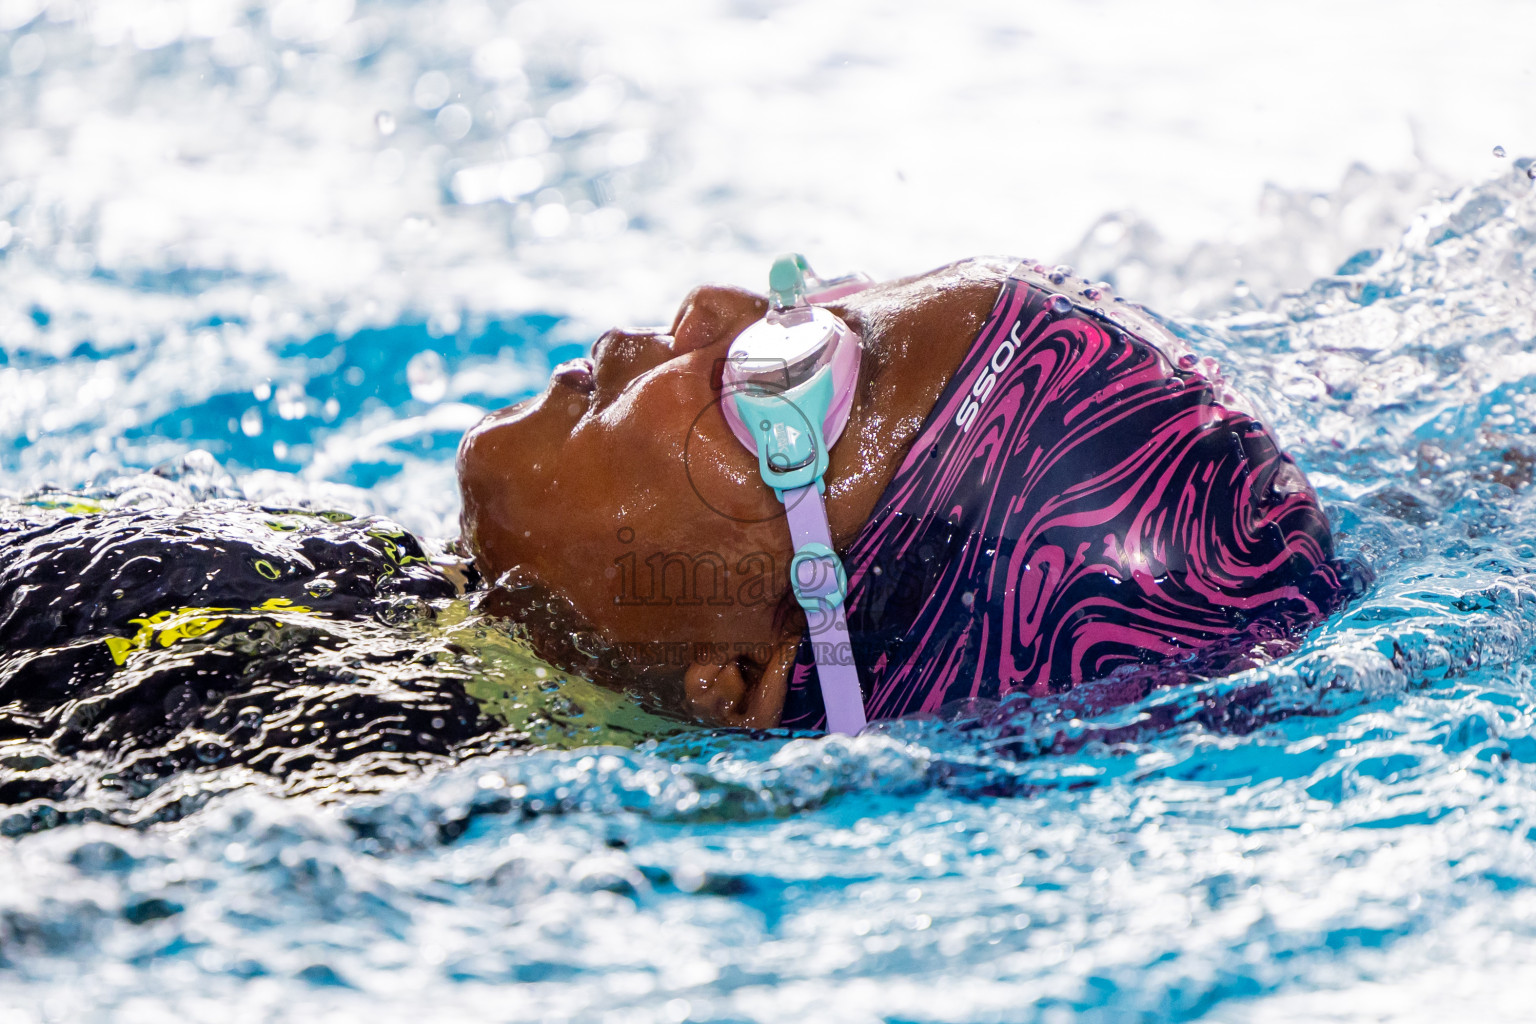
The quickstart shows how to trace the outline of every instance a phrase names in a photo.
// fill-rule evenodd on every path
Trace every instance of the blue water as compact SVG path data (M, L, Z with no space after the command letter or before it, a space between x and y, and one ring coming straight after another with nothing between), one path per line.
M402 777L298 793L239 770L181 775L138 802L99 804L101 821L58 825L62 809L37 801L0 812L0 1005L6 1021L1144 1021L1525 1020L1536 929L1536 198L1526 162L1508 158L1495 177L1421 195L1424 176L1354 173L1333 193L1270 192L1280 242L1215 240L1180 256L1125 216L1108 216L1071 253L1081 269L1182 314L1169 322L1256 399L1322 495L1342 550L1377 573L1370 591L1277 661L1228 679L1175 681L1140 703L1084 718L1070 701L1011 705L977 718L886 724L857 739L684 734L627 748L548 749L480 757ZM697 270L683 243L752 266L778 242L742 210L771 194L759 180L699 201L729 232L653 218L687 163L656 81L595 69L591 39L541 8L339 3L179 6L1 4L0 160L0 489L19 499L51 486L123 504L182 504L220 496L384 512L440 540L454 534L453 446L475 417L538 386L549 365L584 349L609 314L661 317ZM28 771L28 752L0 743L0 773ZM812 235L821 215L786 201L780 212ZM1355 252L1353 222L1368 210L1373 244ZM479 57L501 32L521 45Z

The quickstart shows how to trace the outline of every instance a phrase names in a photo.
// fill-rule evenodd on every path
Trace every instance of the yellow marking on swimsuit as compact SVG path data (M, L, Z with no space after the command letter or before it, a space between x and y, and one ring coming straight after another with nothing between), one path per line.
M160 646L167 647L179 640L203 636L217 628L225 621L222 614L238 610L230 608L182 608L174 611L168 610L159 612L147 617L130 619L128 623L138 625L138 630L131 638L108 637L105 641L117 665L123 665L131 651L149 649L157 640Z
M238 608L187 608L162 611L147 617L130 619L128 623L138 625L138 629L132 637L108 637L104 639L116 665L122 666L132 652L149 649L153 646L168 647L181 640L192 639L206 635L225 623L227 615L240 612ZM310 607L296 604L286 598L272 598L250 609L255 612L278 611L300 613L309 613L313 611Z
M400 546L394 542L398 539L404 538L406 535L403 531L380 528L367 531L367 535L383 541L385 555L395 564L403 566L415 563L427 564L428 559L418 555L402 555Z
M76 497L63 500L45 499L40 498L26 501L25 504L42 509L57 510L79 515L99 514L105 510L101 503L87 498Z
M300 613L310 613L314 611L311 607L294 604L290 599L278 597L269 599L261 604L253 607L251 611L286 611Z

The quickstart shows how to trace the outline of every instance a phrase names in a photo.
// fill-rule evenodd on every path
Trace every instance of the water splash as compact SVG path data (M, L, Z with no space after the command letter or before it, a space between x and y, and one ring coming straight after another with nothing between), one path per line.
M1426 208L1397 244L1270 306L1170 324L1264 402L1326 498L1344 549L1378 568L1375 588L1301 647L1226 678L1097 693L963 710L957 720L892 723L856 740L693 734L639 748L480 756L422 779L389 781L386 795L277 798L250 787L210 799L189 830L54 829L9 849L54 897L6 895L11 962L34 991L66 995L78 1020L130 998L183 1008L182 976L213 997L268 979L251 1012L283 1014L293 998L337 1012L386 995L400 1018L445 1010L510 1018L778 1019L832 1011L841 1019L1019 1019L1293 1015L1378 1005L1380 986L1427 1007L1462 998L1497 1011L1506 974L1535 951L1536 856L1530 846L1536 717L1530 713L1536 621L1531 479L1530 232L1536 209L1521 170ZM110 983L64 987L87 973Z
M0 833L11 835L88 820L168 820L201 805L198 783L182 774L238 765L242 779L263 773L295 792L340 785L355 791L424 767L492 750L625 743L678 731L681 725L646 712L631 700L540 664L517 633L472 611L476 573L450 553L422 543L388 520L329 510L257 506L230 500L228 476L204 453L108 496L47 492L20 503L0 503L0 592L7 595L0 637L0 801L14 807L0 822ZM222 790L217 780L201 791L207 797Z
M689 732L651 743L645 710L542 678L524 649L447 597L387 606L388 623L208 601L197 614L108 631L171 668L182 653L265 622L305 631L310 646L262 663L325 680L276 724L329 723L333 686L391 686L403 670L500 710L502 749L382 750L281 779L224 756L247 749L195 724L146 752L136 786L104 785L119 762L64 759L44 741L7 733L0 757L5 782L60 777L69 791L20 799L0 816L0 1003L10 1020L234 1019L923 1020L1327 1019L1372 1016L1523 1019L1522 977L1536 951L1536 715L1536 593L1532 163L1521 157L1499 179L1451 190L1443 173L1353 170L1331 191L1270 189L1246 234L1188 246L1127 213L1106 216L1065 261L1170 315L1170 326L1253 396L1320 488L1346 552L1376 567L1375 588L1305 642L1220 679L1120 679L1052 701L957 709L955 719L892 723L856 740ZM0 473L30 517L163 507L213 516L224 501L388 516L432 537L453 535L450 454L463 425L574 353L608 316L589 270L641 266L613 291L654 302L719 265L751 267L780 222L834 249L901 202L905 178L853 179L818 205L750 183L684 175L664 79L586 69L581 34L539 4L492 11L475 4L27 4L0 4L8 33L0 203ZM875 33L820 33L796 58L809 81L857 100L871 79L832 47L888 45ZM932 226L972 222L992 196L959 196L901 226L919 240L892 253L971 250ZM308 575L281 597L313 608L345 598L344 579ZM166 99L194 95L206 73L229 101L205 117ZM462 93L424 110L415 87L434 70ZM948 16L924 33L897 19L925 61ZM730 16L733 33L767 32L750 3ZM334 657L360 657L367 685L338 678ZM230 736L261 723L229 707ZM366 746L393 726L380 715L361 732ZM130 116L96 97L132 96ZM693 256L657 260L673 240Z

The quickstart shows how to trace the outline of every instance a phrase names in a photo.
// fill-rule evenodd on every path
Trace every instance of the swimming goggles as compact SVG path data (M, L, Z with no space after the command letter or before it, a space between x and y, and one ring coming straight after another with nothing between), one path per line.
M770 272L770 310L738 336L728 348L722 379L722 409L735 436L758 457L761 476L783 505L794 549L789 569L791 587L806 616L830 732L853 734L865 727L866 716L843 607L847 592L846 572L832 545L824 500L828 453L845 428L853 402L862 348L862 339L834 314L818 305L858 292L874 283L861 273L823 281L814 274L803 256L791 253L776 260Z

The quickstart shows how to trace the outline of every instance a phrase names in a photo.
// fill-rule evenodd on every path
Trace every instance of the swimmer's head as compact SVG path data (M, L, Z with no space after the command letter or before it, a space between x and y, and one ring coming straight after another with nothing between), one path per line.
M949 623L950 661L990 680L991 693L1065 685L1108 672L1125 659L1107 653L1114 644L1155 657L1196 649L1280 600L1288 611L1318 607L1316 572L1332 555L1326 526L1309 487L1253 420L1205 415L1198 443L1172 459L1182 480L1204 495L1206 512L1191 514L1177 496L1120 483L1113 445L1096 442L1071 452L1073 412L1051 402L1112 403L1132 379L1114 377L1130 365L1097 340L1090 317L1064 335L1092 353L1072 382L1040 373L1008 378L979 415L962 411L960 386L945 388L966 366L984 326L993 331L1013 261L977 260L873 287L829 305L864 341L848 426L831 450L825 480L828 519L835 548L848 549L853 592L848 605L866 683L879 715L932 707L940 696L905 693L894 667L915 652L906 628L935 614ZM496 606L522 620L544 658L605 683L636 690L703 720L726 725L777 725L792 689L803 689L806 658L794 668L807 624L789 589L790 537L781 505L722 411L721 370L730 342L768 311L768 298L735 288L703 287L687 296L668 331L609 331L590 357L559 366L543 394L489 416L464 439L459 459L464 535L484 576L499 584ZM947 613L980 616L990 602L985 583L946 596L890 590L896 563L876 556L900 549L908 591L945 585L916 539L879 541L891 524L917 515L960 524L963 510L920 507L886 492L923 470L908 455L935 444L941 412L946 422L965 424L965 443L1007 431L1013 451L1050 436L1037 463L1062 455L1080 477L1067 481L1058 469L1033 481L1018 462L976 502L1007 512L1000 537L960 538L942 559L971 567L1014 554L1018 575L994 594L1014 643L1035 648L1032 659L1015 650L977 669L975 652L993 646ZM1075 570L1080 580L1114 577L1105 593L1131 610L1123 623L1094 588L1078 588L1080 603L1022 607L1009 596L1051 575L1066 581ZM1139 373L1178 383L1193 409L1201 377L1174 368L1139 340L1128 351L1148 359ZM1098 478L1106 510L1068 512L1049 523L1057 498ZM1143 502L1168 502L1162 519L1115 512L1115 487ZM1047 412L1036 428L1004 414L1031 394ZM1199 620L1190 636L1168 641L1179 625L1147 626L1180 611ZM1255 461L1230 460L1227 435L1246 439ZM1185 554L1219 533L1220 557ZM902 623L881 619L875 604L906 607ZM1063 637L1041 659L1042 629ZM1182 525L1171 542L1157 531L1175 519ZM1002 579L1008 564L975 579Z

